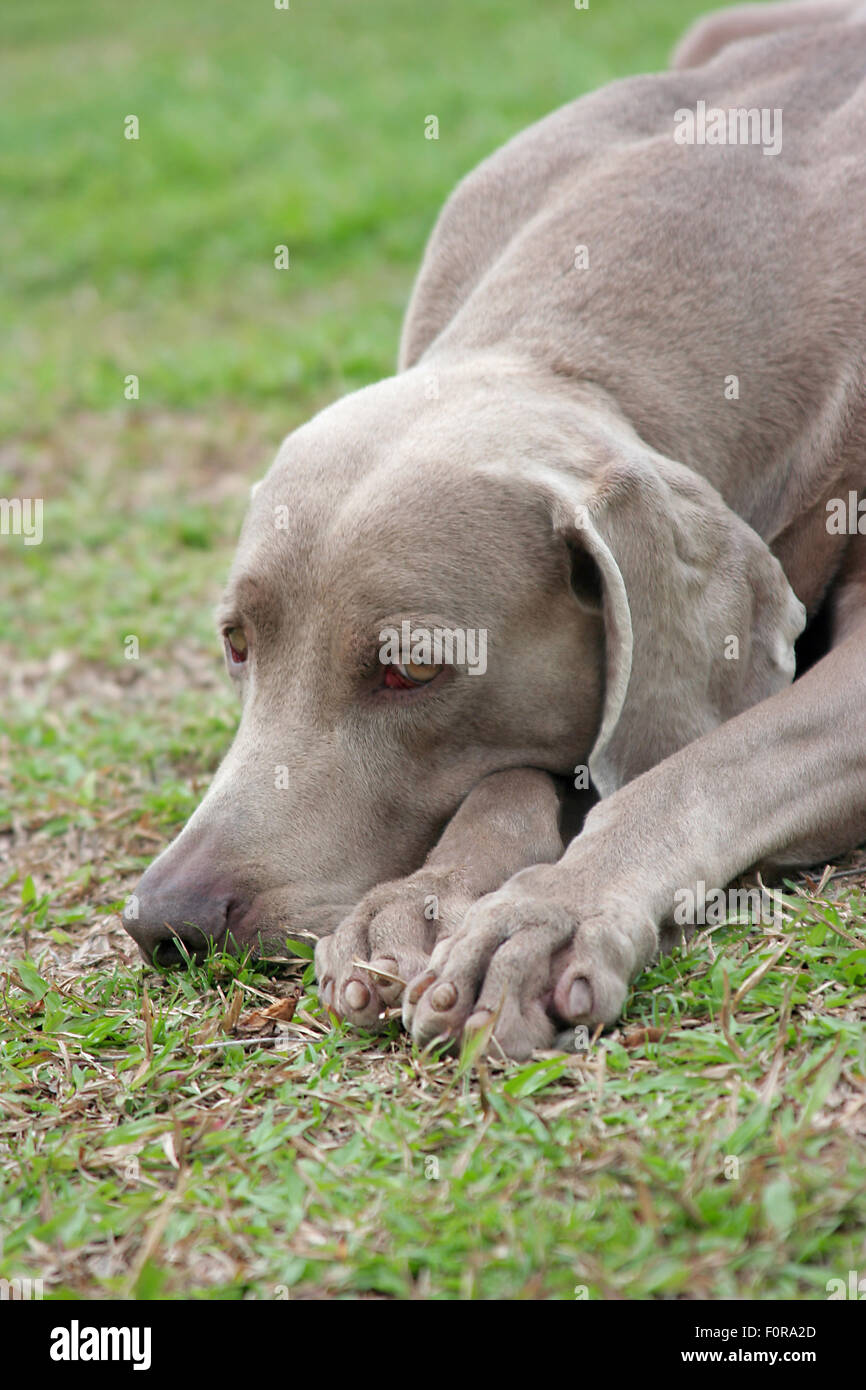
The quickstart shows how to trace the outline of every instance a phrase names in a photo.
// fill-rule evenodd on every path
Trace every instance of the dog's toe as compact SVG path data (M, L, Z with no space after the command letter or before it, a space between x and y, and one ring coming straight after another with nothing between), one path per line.
M317 943L316 966L322 1004L360 1028L375 1029L383 1025L387 1011L400 1003L407 983L427 967L434 944L461 919L468 905L451 880L421 872L409 878L382 885L371 891L331 935ZM431 902L435 905L435 915L428 915Z
M613 898L582 913L550 894L545 870L528 870L508 887L479 901L468 913L460 930L436 948L425 971L410 983L403 1002L404 1021L419 1046L441 1039L455 1041L480 1031L487 1033L488 1051L522 1061L535 1050L552 1048L566 1024L608 1025L619 1016L627 995L634 953L628 948L636 929L634 907L626 900Z

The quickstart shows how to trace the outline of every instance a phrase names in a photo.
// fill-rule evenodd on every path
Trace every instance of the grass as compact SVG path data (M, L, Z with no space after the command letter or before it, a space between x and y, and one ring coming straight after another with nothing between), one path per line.
M8 964L3 990L4 1042L0 1087L6 1152L5 1270L45 1278L55 1296L270 1298L348 1296L467 1298L825 1297L828 1278L863 1266L863 1008L866 950L852 951L842 934L862 924L864 898L854 893L845 907L814 896L777 937L732 924L648 971L631 1002L628 1024L575 1056L544 1055L528 1064L473 1068L448 1059L414 1055L396 1032L366 1041L322 1020L303 961L272 974L222 956L165 978L117 962L103 923L75 937L79 950L61 965L52 946ZM304 994L294 1020L261 1040L243 1030L244 1018L264 998L281 997L296 980ZM52 920L51 905L32 898L18 913L19 922ZM73 927L67 922L51 932L60 949Z
M36 0L2 15L0 177L15 214L2 224L0 495L45 498L45 542L34 547L4 536L0 598L3 716L0 725L0 1277L42 1277L48 1297L220 1298L825 1298L827 1280L864 1268L866 874L798 882L783 928L727 924L651 969L634 990L625 1023L581 1053L502 1067L416 1054L398 1032L359 1038L321 1016L305 960L255 965L221 958L165 978L141 967L117 915L138 874L194 808L236 724L209 618L228 565L250 482L262 474L281 435L330 398L392 370L401 312L433 216L455 180L497 144L562 101L621 74L662 65L673 40L702 4L655 0L629 12L601 0L579 13L561 1L407 7L395 0L272 7L156 1L146 8ZM251 1011L301 988L295 1017L257 1036ZM123 140L123 118L139 115L140 141ZM273 247L290 246L290 270L273 269ZM427 114L440 116L440 140L422 138ZM123 380L138 375L139 399L124 399Z

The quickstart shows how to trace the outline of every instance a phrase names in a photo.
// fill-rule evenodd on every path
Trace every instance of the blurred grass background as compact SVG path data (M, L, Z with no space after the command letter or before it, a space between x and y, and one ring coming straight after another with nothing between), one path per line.
M647 0L639 6L599 0L580 12L566 0L450 0L430 5L396 0L293 0L289 11L231 0L156 0L144 7L105 0L32 0L2 9L0 171L3 193L0 393L5 427L42 428L75 411L123 409L122 379L130 371L141 377L141 409L217 410L222 401L278 406L289 424L317 400L366 382L392 369L400 318L418 259L438 209L457 179L513 133L584 91L628 73L660 66L701 0ZM273 246L290 246L291 270L273 270ZM440 120L440 140L424 140L424 117L433 112ZM127 114L139 116L140 140L122 138Z

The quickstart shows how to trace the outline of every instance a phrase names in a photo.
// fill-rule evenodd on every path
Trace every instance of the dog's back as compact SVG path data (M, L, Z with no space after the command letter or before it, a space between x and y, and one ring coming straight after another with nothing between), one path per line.
M511 141L465 179L444 209L425 256L405 324L401 365L511 342L571 380L601 385L649 445L701 472L761 535L773 542L810 513L823 519L824 498L858 485L864 458L866 321L866 19L783 31L727 46L707 65L625 80L564 107ZM815 524L815 592L829 581L835 551Z

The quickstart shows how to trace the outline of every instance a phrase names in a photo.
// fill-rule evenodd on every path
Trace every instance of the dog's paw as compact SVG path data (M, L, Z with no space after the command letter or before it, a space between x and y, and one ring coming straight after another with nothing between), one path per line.
M556 866L540 866L522 871L500 890L479 900L469 911L459 929L435 948L427 965L410 983L403 1000L404 1024L421 1046L442 1038L454 1040L494 1023L490 1049L521 1061L537 1049L550 1048L566 1026L611 1024L621 1013L632 977L655 953L658 934L649 916L636 901L608 890L598 894L571 892Z
M321 1000L332 1012L358 1026L371 1030L380 1027L383 1010L399 1004L406 982L425 967L435 945L449 935L463 920L472 900L456 872L422 869L407 878L381 884L369 892L332 934L319 940L314 958Z

